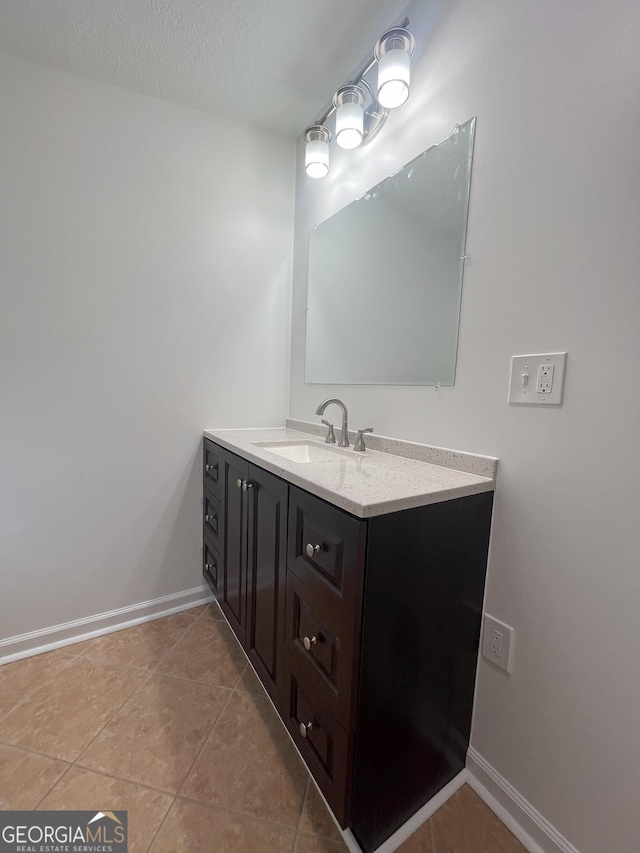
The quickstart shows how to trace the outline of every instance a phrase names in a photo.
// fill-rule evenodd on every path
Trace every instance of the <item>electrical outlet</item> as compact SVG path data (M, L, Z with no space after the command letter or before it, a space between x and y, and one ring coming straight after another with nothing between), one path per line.
M503 634L495 628L492 628L490 638L490 652L493 658L502 659L502 654Z
M482 655L509 673L512 669L514 629L491 616L485 614L484 621L482 647Z
M537 393L542 394L551 394L553 389L554 364L540 364L538 371L538 376Z

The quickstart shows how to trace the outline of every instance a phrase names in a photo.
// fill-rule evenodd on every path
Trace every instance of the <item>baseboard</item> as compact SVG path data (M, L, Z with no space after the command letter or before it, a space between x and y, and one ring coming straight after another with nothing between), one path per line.
M16 636L0 641L0 665L32 656L143 623L210 602L213 597L208 587L203 585L191 589L88 617L76 620Z
M468 750L466 766L469 774L468 783L530 853L580 853L577 849L557 830L503 777L473 748Z

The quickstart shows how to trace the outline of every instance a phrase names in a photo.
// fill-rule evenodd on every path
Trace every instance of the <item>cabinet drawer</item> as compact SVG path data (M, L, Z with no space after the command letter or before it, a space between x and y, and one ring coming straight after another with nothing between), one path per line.
M315 600L329 608L341 607L344 617L354 613L361 599L361 594L365 551L366 523L292 486L290 493L288 546L288 568L310 587Z
M287 659L285 670L289 695L285 722L296 744L340 824L343 828L349 816L351 759L353 739L340 724L314 691Z
M292 572L288 572L285 645L295 666L312 686L326 705L346 728L350 728L355 702L355 690L358 667L359 629L360 621L359 614L347 620L339 610L325 607L315 598L311 589L307 586Z
M205 535L203 546L203 570L209 582L213 587L215 592L217 593L222 576L222 561L220 555L207 537Z
M220 462L220 449L213 443L207 439L204 440L203 469L203 476L204 488L210 491L220 499L222 495L222 470Z
M209 538L213 546L220 551L221 549L221 534L223 527L222 508L221 501L205 489L204 493L203 510L203 529L205 536Z

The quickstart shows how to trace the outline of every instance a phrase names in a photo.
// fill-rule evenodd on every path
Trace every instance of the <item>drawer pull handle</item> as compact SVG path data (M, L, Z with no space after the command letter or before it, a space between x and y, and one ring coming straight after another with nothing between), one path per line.
M306 636L302 639L304 648L308 651L310 651L313 645L317 644L318 640L316 636L310 638Z
M306 552L309 557L313 557L315 553L319 552L321 550L321 546L317 544L315 546L309 542L305 547Z
M310 722L306 724L301 722L299 726L300 733L303 738L307 738L308 734L313 728L313 724L314 723Z

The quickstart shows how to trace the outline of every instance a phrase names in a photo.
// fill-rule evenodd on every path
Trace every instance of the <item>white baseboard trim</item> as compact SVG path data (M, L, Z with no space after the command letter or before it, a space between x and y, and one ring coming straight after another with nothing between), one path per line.
M577 849L497 771L472 747L468 751L466 765L469 774L468 783L530 853L580 853Z
M204 585L173 594L110 611L8 638L0 641L0 665L32 656L143 623L213 601L213 597L208 587Z

